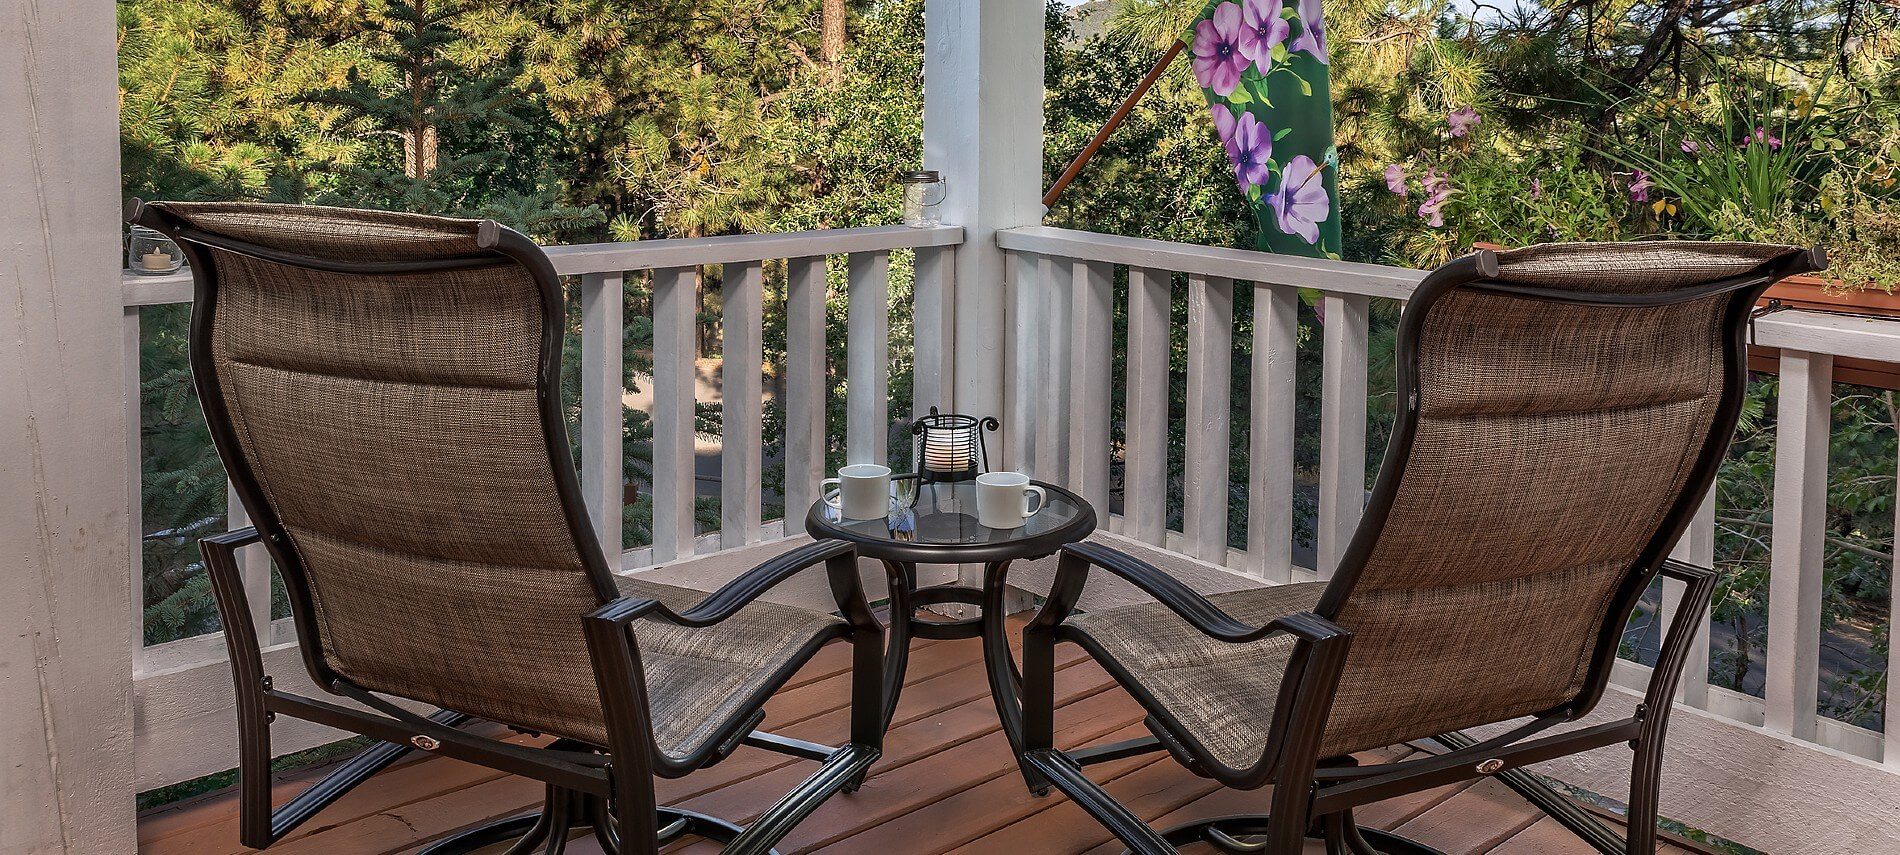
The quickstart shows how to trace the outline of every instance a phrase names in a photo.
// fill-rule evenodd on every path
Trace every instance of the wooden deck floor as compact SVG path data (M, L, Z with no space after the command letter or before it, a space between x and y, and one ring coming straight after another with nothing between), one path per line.
M778 846L781 853L916 855L943 853L1002 853L1008 855L1120 852L1106 833L1064 797L1028 798L1014 767L988 694L976 641L916 641L906 690L876 773L858 794L833 798ZM269 851L338 855L409 852L463 828L527 810L538 801L540 785L448 759L428 757L396 766L369 782ZM1360 811L1361 822L1406 834L1451 854L1587 855L1589 848L1492 780L1387 801ZM1090 767L1091 775L1142 816L1162 826L1201 817L1264 810L1264 794L1222 790L1158 754ZM724 763L684 779L661 782L661 801L745 823L811 772L813 764L743 747ZM1141 712L1096 665L1065 644L1058 681L1060 744L1069 746L1141 736ZM833 644L769 704L767 727L781 733L831 744L846 731L847 648ZM140 819L140 851L149 855L212 855L247 851L237 843L235 802L227 791L153 810ZM328 770L312 769L284 775L278 786L281 800ZM683 841L668 851L698 854L718 851L704 841ZM577 842L569 852L598 852Z

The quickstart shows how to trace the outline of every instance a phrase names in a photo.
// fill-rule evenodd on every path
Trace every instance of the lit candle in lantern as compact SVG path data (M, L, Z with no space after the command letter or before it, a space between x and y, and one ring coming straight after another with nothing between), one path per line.
M145 270L156 271L169 271L172 264L171 256L157 249L153 249L141 256L141 265Z
M966 450L960 450L955 440L955 431L926 429L925 434L925 462L927 470L940 473L959 472L968 468L969 463Z

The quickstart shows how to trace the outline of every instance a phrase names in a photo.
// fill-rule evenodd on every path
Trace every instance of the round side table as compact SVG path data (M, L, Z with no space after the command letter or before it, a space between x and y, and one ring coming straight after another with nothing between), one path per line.
M889 728L904 684L910 639L916 637L935 639L981 638L987 675L999 718L1013 749L1021 746L1020 672L1008 647L1005 601L1007 570L1012 561L1040 558L1087 537L1096 527L1096 511L1084 500L1064 488L1034 480L1046 492L1047 504L1017 529L992 529L977 523L975 482L917 485L914 504L895 501L885 519L842 520L839 510L821 501L814 503L807 516L806 529L816 539L843 539L857 544L859 556L880 560L886 568L890 587L890 611L884 681L885 696L884 727ZM918 564L956 565L981 563L985 568L982 587L949 584L917 588ZM920 607L953 603L979 606L979 617L956 620L920 620L916 613ZM1025 778L1033 792L1047 791L1040 777L1024 769Z

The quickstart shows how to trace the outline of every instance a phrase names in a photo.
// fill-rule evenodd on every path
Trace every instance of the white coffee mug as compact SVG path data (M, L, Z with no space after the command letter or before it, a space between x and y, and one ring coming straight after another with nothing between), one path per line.
M1024 521L1047 506L1047 495L1042 488L1032 485L1027 475L1015 472L990 472L977 476L978 521L983 526L996 529L1014 529L1023 525ZM1033 493L1036 499L1035 507L1029 507L1028 496Z
M892 469L878 464L853 464L840 468L839 477L826 479L821 484L821 490L826 504L841 511L842 518L850 520L884 519L889 509ZM830 491L834 485L838 488L836 492Z

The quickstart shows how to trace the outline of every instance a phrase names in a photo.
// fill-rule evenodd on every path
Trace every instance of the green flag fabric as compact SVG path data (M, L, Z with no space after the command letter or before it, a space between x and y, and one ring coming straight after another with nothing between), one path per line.
M1342 248L1326 34L1319 0L1295 0L1296 8L1281 0L1213 0L1183 36L1192 56L1192 69L1208 100L1216 129L1230 159L1238 188L1245 195L1258 224L1258 248L1271 252L1338 259Z

